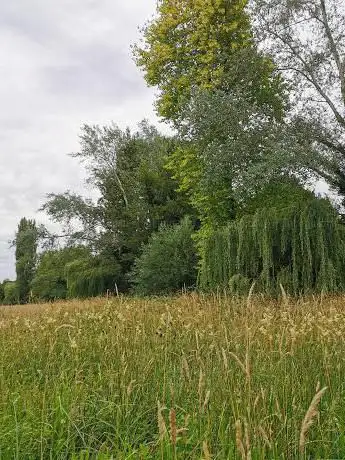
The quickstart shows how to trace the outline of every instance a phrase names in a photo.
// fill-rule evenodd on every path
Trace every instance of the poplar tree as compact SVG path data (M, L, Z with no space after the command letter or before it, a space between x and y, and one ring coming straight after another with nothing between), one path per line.
M19 223L14 243L15 244L16 272L17 278L16 283L18 291L18 295L20 303L25 303L29 301L31 285L35 272L37 257L38 235L38 229L34 220L22 218Z

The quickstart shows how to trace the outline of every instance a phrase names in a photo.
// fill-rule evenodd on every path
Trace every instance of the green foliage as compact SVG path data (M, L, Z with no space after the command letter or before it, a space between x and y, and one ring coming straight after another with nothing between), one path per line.
M63 299L67 297L67 288L66 265L74 261L90 256L90 251L84 247L67 247L62 249L45 251L40 258L35 275L31 284L33 296L36 298L47 300Z
M22 304L28 302L30 294L30 285L35 273L37 257L38 231L35 221L22 218L19 224L14 243L16 248L15 254L16 260L16 265L17 283L19 300Z
M174 178L178 181L179 185L178 191L186 194L198 217L204 226L224 225L236 216L236 207L231 190L231 181L229 171L225 171L223 178L213 175L211 181L208 180L207 166L211 169L214 164L210 164L211 157L207 159L197 147L190 143L178 147L168 160L167 167L174 174Z
M229 57L236 53L239 48L250 46L252 42L248 17L244 10L247 0L236 0L228 1L222 0L212 1L162 0L157 3L157 16L147 24L143 31L143 44L134 48L137 65L144 70L147 83L152 86L158 86L160 94L157 104L158 113L168 119L177 119L182 106L191 98L193 88L211 89L220 87L229 62Z
M255 214L258 209L268 208L284 209L294 205L300 204L302 205L311 202L315 200L315 194L301 186L296 178L284 176L274 178L274 179L267 183L256 187L258 189L256 193L244 200L238 211L238 216L242 216L248 214Z
M185 218L180 224L170 227L163 226L155 233L151 237L149 241L144 248L141 256L136 261L132 276L135 287L135 292L142 295L155 294L160 294L177 291L184 287L190 287L194 286L196 278L196 252L192 238L193 230L193 226L190 218Z
M67 264L65 270L67 282L67 292L69 297L84 298L97 296L106 293L108 290L114 293L121 277L121 268L112 261L108 262L103 258L99 256L90 256L83 259L77 259Z
M201 2L162 0L157 4L157 15L143 30L144 43L134 49L137 63L144 71L147 82L161 90L157 105L159 114L175 123L184 142L180 144L168 158L167 167L177 181L181 192L188 196L205 233L234 219L242 200L241 191L251 194L254 187L263 179L268 180L290 166L277 122L282 120L285 108L285 86L270 59L259 52L253 41L250 23L246 12L247 0L226 1L222 0ZM273 156L279 159L274 166Z
M18 304L19 302L19 288L17 282L13 281L5 281L3 284L4 297L3 302L6 305L11 305Z
M297 173L302 177L304 156L296 145L292 136L287 134L287 128L282 121L277 121L267 107L252 102L247 91L235 89L227 93L222 91L198 93L184 113L184 124L179 131L185 142L171 156L167 165L180 185L179 189L188 195L191 203L196 210L205 232L226 224L242 212L245 203L267 184L275 180L280 181L281 177Z
M306 203L284 208L259 209L254 215L246 215L226 227L214 232L204 243L200 277L200 284L204 289L227 288L233 285L233 276L240 275L257 283L257 289L268 294L278 294L281 283L287 292L296 295L317 292L337 292L345 289L345 227L341 224L335 211L327 201L315 199Z

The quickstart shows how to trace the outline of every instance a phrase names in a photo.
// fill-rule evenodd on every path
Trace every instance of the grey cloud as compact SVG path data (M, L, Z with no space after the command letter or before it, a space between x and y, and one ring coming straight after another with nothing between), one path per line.
M60 33L59 32L56 22L51 21L40 7L39 2L15 1L17 2L5 2L1 5L0 24L0 28L8 28L12 29L20 35L38 43L46 43Z
M139 75L133 72L131 66L127 61L127 57L123 52L115 51L110 47L99 44L73 51L73 64L65 65L57 67L51 66L42 69L41 74L43 87L48 91L56 95L67 94L71 97L77 99L87 99L88 102L93 99L107 103L121 103L129 98L138 97L138 92L147 90L142 87Z

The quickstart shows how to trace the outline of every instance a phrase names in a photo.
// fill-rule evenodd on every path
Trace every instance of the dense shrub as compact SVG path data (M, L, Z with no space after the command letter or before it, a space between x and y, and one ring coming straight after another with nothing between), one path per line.
M14 281L8 281L3 284L4 293L4 298L3 303L6 305L13 305L19 303L19 292L17 283Z
M163 226L155 233L151 237L148 243L144 247L142 254L136 261L131 277L134 284L134 292L141 295L158 294L173 292L185 287L191 287L195 285L196 279L196 270L197 260L195 246L192 238L193 230L193 226L190 218L185 218L180 224L173 226Z

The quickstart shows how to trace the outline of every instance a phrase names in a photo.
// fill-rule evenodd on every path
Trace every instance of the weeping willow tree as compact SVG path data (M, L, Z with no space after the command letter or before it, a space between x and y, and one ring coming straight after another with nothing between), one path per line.
M214 233L204 241L203 254L199 278L200 284L203 289L225 288L235 291L248 286L255 281L257 290L272 295L278 293L281 284L286 291L293 295L306 294L313 292L337 292L345 289L345 227L341 223L337 214L326 199L316 199L306 204L300 204L284 209L260 209L253 215L247 215Z
M120 270L119 266L113 263L105 263L101 258L95 257L89 257L91 258L78 259L66 265L65 271L67 282L67 291L68 297L75 298L84 298L97 296L116 289L115 287L120 275Z

